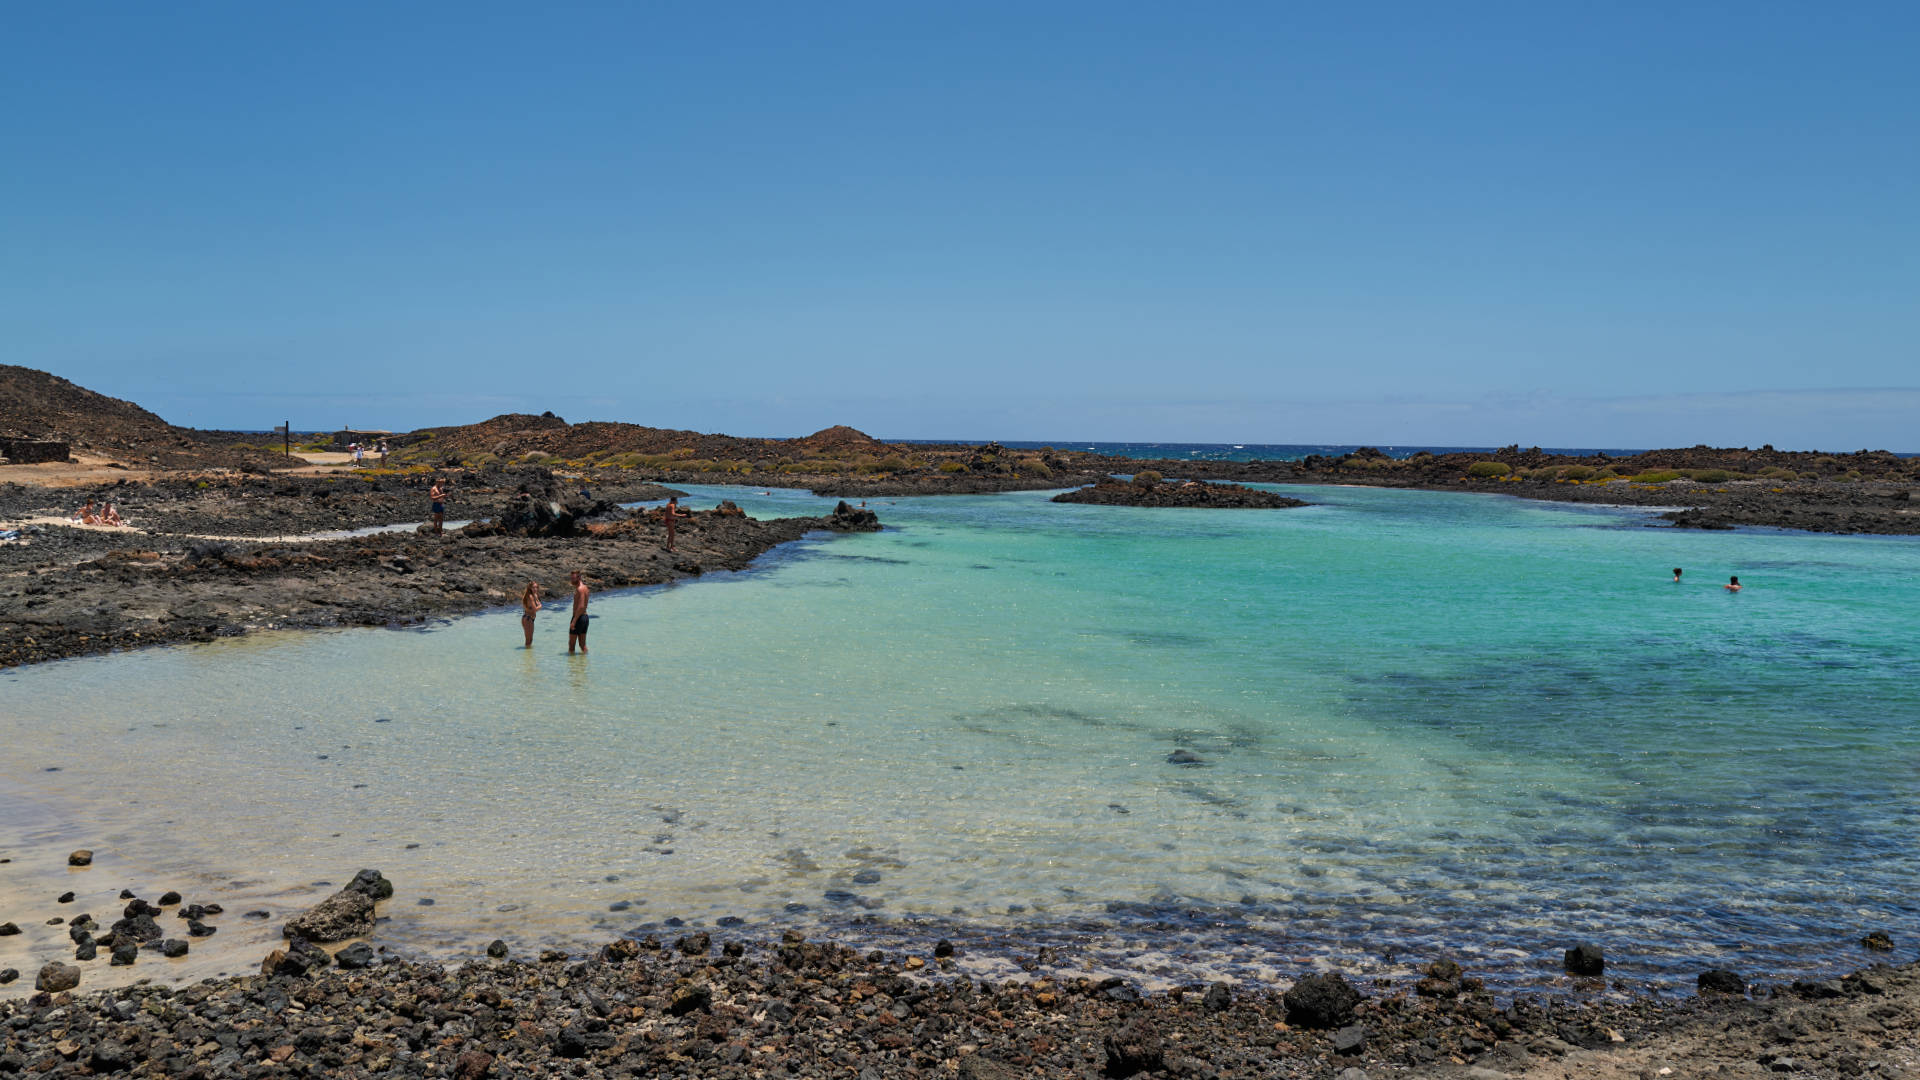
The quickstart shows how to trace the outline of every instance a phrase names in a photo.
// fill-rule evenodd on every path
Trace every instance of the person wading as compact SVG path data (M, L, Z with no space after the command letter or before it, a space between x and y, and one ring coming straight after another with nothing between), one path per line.
M569 574L573 587L573 600L571 617L569 626L568 649L569 656L574 654L576 643L582 655L587 654L588 608L589 590L578 569Z
M530 581L524 588L522 596L523 614L521 619L525 637L525 648L531 649L537 615L541 607L541 591L538 583Z
M437 480L432 484L429 492L433 529L435 535L441 535L443 531L445 508L444 502L445 494L441 481Z

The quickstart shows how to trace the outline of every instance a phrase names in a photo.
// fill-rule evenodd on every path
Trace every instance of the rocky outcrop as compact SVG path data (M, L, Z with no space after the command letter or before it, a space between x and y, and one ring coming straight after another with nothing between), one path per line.
M836 506L830 517L826 521L826 527L835 531L846 532L855 532L878 531L882 528L877 516L872 510L851 506L843 499Z
M369 935L375 926L375 900L391 898L393 891L391 883L376 870L361 870L349 885L312 908L290 920L283 928L283 935L289 938L328 943Z
M1212 483L1192 480L1168 482L1149 475L1123 480L1109 476L1088 487L1054 496L1053 502L1144 507L1249 508L1289 508L1310 505L1302 501L1273 493L1232 484Z
M550 476L524 481L506 509L493 519L468 525L463 531L472 536L505 535L527 537L561 538L582 535L587 524L617 521L628 515L615 501L591 498L584 490L566 490Z

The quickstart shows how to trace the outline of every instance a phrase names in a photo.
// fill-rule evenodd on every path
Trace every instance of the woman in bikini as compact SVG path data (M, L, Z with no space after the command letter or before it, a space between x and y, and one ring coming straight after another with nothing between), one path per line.
M530 649L532 645L536 616L541 607L541 591L539 583L530 581L523 591L522 597L523 613L521 620L525 636L525 648Z

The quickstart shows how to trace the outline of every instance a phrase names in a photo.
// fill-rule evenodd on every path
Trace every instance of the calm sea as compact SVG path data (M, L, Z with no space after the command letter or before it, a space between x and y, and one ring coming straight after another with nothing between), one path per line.
M1013 449L1077 451L1108 456L1155 460L1253 461L1258 460L1297 461L1310 455L1343 456L1361 448L1361 444L1262 444L1094 442L1048 442L1004 440L1000 444ZM1399 446L1373 446L1393 458L1407 458L1423 451L1435 454L1458 453L1492 453L1497 447ZM1589 456L1602 453L1617 457L1630 456L1644 451L1618 448L1543 448L1548 453L1578 456ZM932 440L909 439L892 441L908 444L946 445L972 443L976 440Z
M159 890L282 914L368 865L401 885L381 941L458 955L497 935L522 948L688 924L811 928L878 943L919 932L952 935L979 963L1057 942L1074 964L1156 980L1297 973L1316 964L1386 974L1446 953L1505 987L1551 983L1569 943L1599 941L1620 976L1686 985L1708 965L1777 977L1859 966L1864 932L1919 937L1920 637L1920 541L1656 528L1646 512L1447 493L1308 487L1287 490L1317 505L1285 512L1145 510L1051 504L1043 493L871 501L888 530L791 545L747 572L595 599L591 657L565 656L563 619L549 613L528 652L511 612L409 630L273 634L0 672L0 825L17 887ZM695 506L727 496L757 516L820 512L828 503L802 493L696 488ZM63 854L83 845L101 853L91 876L68 877Z

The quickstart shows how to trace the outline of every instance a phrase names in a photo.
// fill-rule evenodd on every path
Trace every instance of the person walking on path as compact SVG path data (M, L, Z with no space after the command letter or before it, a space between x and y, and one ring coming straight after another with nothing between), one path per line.
M588 629L588 606L589 590L578 569L570 572L570 578L573 588L573 599L568 641L568 654L573 655L577 642L580 654L585 655L588 651L586 641Z
M667 551L675 551L676 518L691 518L692 514L681 509L678 505L676 496L669 498L663 510L663 515L666 527L666 542L665 547Z
M525 636L525 648L531 649L536 617L541 607L541 590L538 582L529 581L523 591L522 597L523 613L521 620Z
M442 535L445 510L444 502L445 493L440 480L435 480L430 488L429 495L431 502L431 508L433 531L435 535Z

